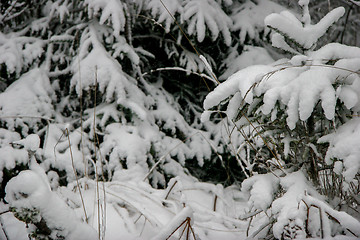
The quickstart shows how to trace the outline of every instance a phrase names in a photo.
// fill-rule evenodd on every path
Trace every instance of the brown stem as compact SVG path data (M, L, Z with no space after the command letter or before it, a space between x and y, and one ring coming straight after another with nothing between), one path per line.
M216 209L217 201L218 197L216 194L214 200L213 210L215 213Z
M169 196L169 195L174 187L177 183L177 180L176 180L169 190L166 196L165 197L165 201Z
M196 240L195 233L190 223L191 219L189 217L189 227L191 231L192 235L193 236L194 240Z
M165 239L167 240L181 227L185 222L186 224L187 219L185 219L173 232Z

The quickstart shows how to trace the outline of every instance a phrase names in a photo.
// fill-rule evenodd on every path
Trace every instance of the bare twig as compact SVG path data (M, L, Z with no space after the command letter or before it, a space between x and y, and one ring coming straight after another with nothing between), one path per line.
M168 238L165 239L168 240L181 226L187 222L187 219L186 219L171 233L168 237Z
M5 235L6 240L10 240L9 239L6 229L4 227L3 221L0 215L0 221L1 229L3 233L4 237Z
M205 78L209 80L214 82L213 78L212 78L207 75L203 73L199 73L192 71L179 67L166 67L162 68L158 68L153 70L151 70L148 72L143 73L143 76L145 76L152 73L162 71L180 71L193 74L198 76L202 78Z
M169 190L166 196L165 195L165 200L168 198L172 190L175 186L177 184L177 180L176 180Z
M213 211L216 211L216 208L218 196L216 194L214 198Z
M84 211L85 219L85 220L88 224L88 219L85 207L85 205L83 197L80 186L79 181L75 167L74 162L71 146L70 137L70 135L67 127L65 130L67 134L67 137L69 146L70 154L71 158L72 166L74 173L77 185L78 191L79 189L79 194L81 199L82 205Z

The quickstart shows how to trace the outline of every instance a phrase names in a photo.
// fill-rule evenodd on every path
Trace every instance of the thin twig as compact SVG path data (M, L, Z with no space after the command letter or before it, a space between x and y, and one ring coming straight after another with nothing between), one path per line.
M186 224L187 219L185 219L173 232L165 239L167 240L181 227L185 222Z
M272 223L270 220L269 222L262 225L258 228L259 229L255 231L252 235L252 237L255 237L257 235L264 229L268 226L272 224Z
M84 166L84 175L87 176L87 162L85 159L84 147L83 140L83 98L83 94L82 83L81 72L80 55L79 55L77 59L78 59L78 66L79 78L80 94L79 98L80 108L80 144L82 155Z
M9 238L4 226L1 216L0 217L0 223L2 231L6 239L7 240L9 240Z
M165 195L165 200L168 198L173 188L174 188L178 181L176 180L169 190L166 196Z
M10 8L6 9L6 13L0 20L0 22L4 22L8 21L6 20L7 14L8 16L17 3L18 0L14 0L16 1L10 6L8 7ZM27 8L22 8L25 9Z
M212 78L207 75L203 73L200 73L189 70L179 67L166 67L162 68L158 68L153 70L151 70L148 72L143 73L142 77L152 73L160 71L180 71L193 74L198 76L202 78L205 78L211 81L214 81L213 78Z
M252 216L249 221L248 226L246 232L246 237L250 236L249 235L249 232L250 228L253 218Z
M10 210L6 210L2 212L0 212L0 215L10 212L12 212Z
M218 197L216 194L214 198L213 210L215 213L216 209L217 201Z
M187 224L188 226L188 222L187 219L188 221L187 217L184 224L185 224L185 225L179 237L179 239L181 239L186 229L188 229ZM183 225L182 223L180 226ZM185 239L187 240L187 238Z
M74 173L77 185L77 189L78 188L81 200L84 212L85 218L86 223L88 223L88 219L85 207L84 201L81 190L78 177L76 171L74 163L74 161L71 146L70 138L68 128L65 129L65 130L67 134L67 137L69 145L70 154L71 158L72 166Z
M190 228L192 235L194 239L195 240L196 240L195 233L191 225L191 218L188 217L189 224L188 228Z
M246 119L255 130L259 136L260 136L264 143L267 147L273 156L274 156L278 163L281 168L284 168L281 163L279 159L278 158L277 154L276 149L274 149L275 153L274 153L270 147L267 142L262 135L248 118L242 111L241 109L240 111L243 117L247 118Z

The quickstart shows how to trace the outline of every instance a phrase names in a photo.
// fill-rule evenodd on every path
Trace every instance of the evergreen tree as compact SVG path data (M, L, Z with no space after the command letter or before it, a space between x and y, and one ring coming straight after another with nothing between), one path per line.
M255 135L262 140L262 144L253 144L253 139L249 137L248 144L254 146L249 153L252 163L247 165L247 169L252 170L255 175L242 182L242 190L248 194L251 211L263 211L269 218L266 224L273 226L271 231L276 239L293 239L297 237L329 237L335 234L341 233L358 235L356 228L360 224L356 219L332 209L327 203L336 209L342 209L353 215L353 211L347 207L351 205L357 206L356 196L358 192L359 176L360 162L357 154L359 148L353 145L357 140L354 134L358 134L359 92L359 73L360 67L359 60L360 48L334 43L318 46L318 42L332 24L345 14L345 9L341 7L333 9L316 24L312 24L308 6L309 1L298 1L303 13L300 20L291 12L285 11L268 15L264 21L268 27L273 30L272 45L292 55L291 59L285 58L268 65L255 65L239 71L230 77L207 96L204 102L204 108L210 110L218 104L227 105L225 113L233 122L235 127L240 131L251 126ZM269 173L258 175L251 166L259 165ZM262 152L265 157L257 158L258 152ZM211 111L203 113L208 116Z

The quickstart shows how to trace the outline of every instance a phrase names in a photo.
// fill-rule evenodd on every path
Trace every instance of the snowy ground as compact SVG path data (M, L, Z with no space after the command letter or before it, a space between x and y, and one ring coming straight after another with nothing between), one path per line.
M84 219L84 210L78 191L71 191L76 188L76 183L67 187L60 187L55 193L49 190L33 171L27 171L17 179L23 183L9 182L19 188L30 189L27 193L28 197L16 201L29 201L21 204L37 204L37 208L42 209L43 215L51 225L52 220L59 226L63 228L62 233L68 231L68 239L133 239L166 239L175 231L170 239L178 239L184 228L177 229L189 216L196 239L257 239L265 234L260 232L255 238L247 237L247 233L249 218L245 220L239 220L248 216L249 208L244 195L237 187L224 188L220 185L215 185L178 177L171 180L167 189L161 190L154 189L146 183L141 181L137 182L131 181L125 182L115 181L105 183L101 182L97 183L89 179L80 179L83 199L89 225L84 224L80 219ZM28 240L28 231L32 228L31 223L27 229L25 224L17 220L11 212L3 213L0 218L3 230L0 234L0 239ZM249 229L248 236L252 236L267 219L259 213L256 222L257 226L252 225ZM355 240L356 238L342 236L334 238L325 238L336 240ZM1 212L6 211L8 206L1 204ZM192 239L191 229L189 230L190 239ZM185 229L184 237L188 230ZM75 209L75 215L71 208ZM99 237L96 231L101 233Z
M236 219L245 213L246 206L245 202L241 201L239 190L232 188L223 189L220 185L216 186L211 184L196 182L178 178L172 180L167 190L155 190L146 183L142 182L111 182L98 184L99 194L96 190L97 186L96 182L88 179L81 179L82 193L89 224L95 229L101 232L101 239L166 239L187 217L191 217L191 225L198 239L218 239L224 237L228 239L246 239L247 222ZM62 187L55 193L47 190L45 184L35 187L35 183L25 184L27 188L34 186L33 192L29 192L29 196L26 201L38 204L49 220L60 222L64 229L69 229L77 239L89 239L77 234L74 226L80 227L86 231L86 227L78 220L85 215L78 192L71 191L71 186L67 188ZM15 218L9 211L1 216L2 223L8 239L28 239L26 225ZM73 216L67 211L71 208L63 205L64 201L74 208L77 216ZM34 172L29 171L17 180L24 180L31 175L34 180ZM2 210L6 210L7 206L2 205ZM2 239L6 239L3 232ZM174 235L179 235L179 230Z

